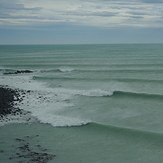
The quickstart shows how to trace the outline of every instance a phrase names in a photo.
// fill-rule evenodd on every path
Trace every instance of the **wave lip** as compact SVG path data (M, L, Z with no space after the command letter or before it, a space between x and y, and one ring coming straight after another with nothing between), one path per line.
M71 116L71 118L63 116L59 116L50 114L48 115L43 115L38 118L38 119L41 123L50 124L54 127L74 127L83 126L89 123L89 121L87 121L81 120L77 118L72 118Z

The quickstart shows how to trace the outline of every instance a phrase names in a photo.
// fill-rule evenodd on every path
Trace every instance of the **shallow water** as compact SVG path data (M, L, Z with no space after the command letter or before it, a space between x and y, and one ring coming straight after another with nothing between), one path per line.
M14 157L16 152L19 152L18 148L21 144L14 140L18 138L21 139L25 139L26 136L29 136L28 142L33 151L38 151L38 148L36 148L39 144L43 149L48 149L46 152L57 155L54 159L48 162L60 162L65 163L69 162L73 163L84 162L93 162L97 163L102 162L115 162L119 163L124 162L128 163L133 162L141 162L145 163L162 162L163 158L163 138L162 134L152 133L120 128L112 126L108 126L96 124L89 124L85 126L81 127L62 128L54 127L44 124L34 123L30 125L22 124L14 124L8 125L1 127L1 148L3 148L4 152L0 154L1 159L4 163L11 162L16 162L21 160L14 158L10 160L7 158ZM26 162L25 160L22 161Z

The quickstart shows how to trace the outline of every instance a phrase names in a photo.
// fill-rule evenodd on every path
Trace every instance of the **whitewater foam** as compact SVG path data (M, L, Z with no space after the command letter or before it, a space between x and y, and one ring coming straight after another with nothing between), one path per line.
M112 92L104 91L100 89L96 89L92 90L83 90L77 91L77 93L76 94L84 96L97 97L111 96L113 93Z
M50 124L54 126L79 126L87 123L89 121L84 121L77 118L70 117L61 115L61 113L65 111L67 109L73 106L73 104L69 101L71 100L72 92L75 92L67 89L63 89L57 88L56 89L46 87L46 85L40 82L34 80L33 81L31 76L5 76L1 78L0 77L0 81L2 85L7 85L13 88L21 89L26 90L26 94L20 92L20 96L24 98L22 102L15 102L15 106L18 107L26 112L27 114L15 115L17 116L9 115L7 116L1 120L0 125L2 125L10 123L20 123L31 122L31 120L36 119L42 123L46 123Z
M7 85L13 88L21 89L26 91L25 95L20 92L20 96L24 97L21 103L17 102L17 104L15 101L15 105L26 112L31 113L27 115L29 116L24 115L20 115L24 117L15 117L15 120L13 117L9 118L11 120L7 122L10 123L22 123L26 122L29 123L29 118L38 120L39 122L43 123L47 123L52 125L56 127L57 126L63 127L66 126L78 126L86 124L91 121L87 119L80 118L80 116L72 116L70 113L73 108L76 113L75 108L77 111L78 107L79 106L75 106L72 102L72 100L75 96L98 97L112 96L114 92L115 91L107 91L100 89L80 90L64 88L65 87L56 87L52 88L48 86L45 82L41 82L34 79L32 75L28 75L24 74L26 75L19 75L11 76L13 75L6 76L2 76L0 79L1 84L3 85ZM6 121L5 124L7 123Z
M0 126L3 126L7 124L16 123L31 123L36 121L37 120L33 117L32 117L30 112L22 111L22 112L21 114L17 113L16 115L9 114L5 116L1 117L0 122Z
M74 70L73 68L66 67L63 67L59 68L59 71L62 72L70 72Z

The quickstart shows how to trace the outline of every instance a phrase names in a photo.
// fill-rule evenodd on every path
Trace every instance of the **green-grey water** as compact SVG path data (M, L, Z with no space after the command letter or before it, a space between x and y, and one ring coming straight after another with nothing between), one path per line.
M10 116L0 121L0 128L1 132L0 137L1 142L0 151L0 157L3 162L17 162L19 161L28 162L28 159L19 160L19 158L8 159L15 154L15 149L17 149L19 144L14 140L17 138L25 139L26 135L34 138L27 140L33 150L37 150L36 147L38 143L43 147L47 149L49 153L57 155L54 159L48 162L69 163L76 163L81 162L88 163L103 163L107 162L112 163L135 163L139 162L144 163L163 162L163 155L162 144L163 136L163 112L162 108L163 104L163 48L162 44L125 44L123 45L42 45L0 46L0 71L1 75L0 80L1 85L7 85L12 88L17 88L27 90L32 90L24 99L23 103L19 104L19 107L31 113L29 115L15 116L17 117ZM31 70L35 72L28 74L16 74L4 75L3 73L18 71L16 70Z

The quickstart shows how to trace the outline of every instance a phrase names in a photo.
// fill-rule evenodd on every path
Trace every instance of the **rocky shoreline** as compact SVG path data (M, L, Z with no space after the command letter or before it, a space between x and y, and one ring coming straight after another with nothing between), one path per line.
M29 136L25 136L22 140L22 138L16 138L15 141L19 143L18 146L20 147L15 147L15 151L18 151L14 154L15 155L8 158L10 160L16 160L18 159L23 160L24 163L33 163L31 162L40 163L46 163L50 160L52 160L55 156L56 155L45 153L46 149L45 149L38 144L37 144L34 148L32 144L29 144L29 140L33 138ZM8 85L4 86L0 85L0 120L1 120L8 115L13 115L24 114L24 110L23 110L16 106L16 103L20 103L23 102L23 97L25 97L28 93L32 92L30 90L24 91L26 90L12 89L7 86ZM8 152L0 148L0 152L1 154L5 154ZM36 137L39 137L39 135L36 135ZM23 161L18 161L21 162Z
M32 92L29 90L26 91L24 90L9 88L8 85L2 86L1 84L0 87L0 117L3 117L9 114L13 115L22 114L26 111L23 110L16 106L23 101L23 99L27 94L28 93Z
M20 96L20 91L21 90L16 89L12 89L7 87L8 86L1 86L0 84L0 117L7 116L5 115L10 114L14 115L18 113L21 113L22 110L17 107L14 106L14 102L20 102L24 99ZM21 91L22 93L26 93L23 91Z
M15 107L15 104L16 102L19 103L23 101L23 96L20 96L21 93L21 95L25 95L25 94L30 92L30 90L26 91L17 89L13 89L9 88L6 84L5 86L0 85L0 117L7 116L5 115L10 114L14 115L19 113L20 115L22 110L17 107ZM29 70L18 70L14 72L8 72L2 74L4 75L21 74L24 73L33 73L33 71Z

